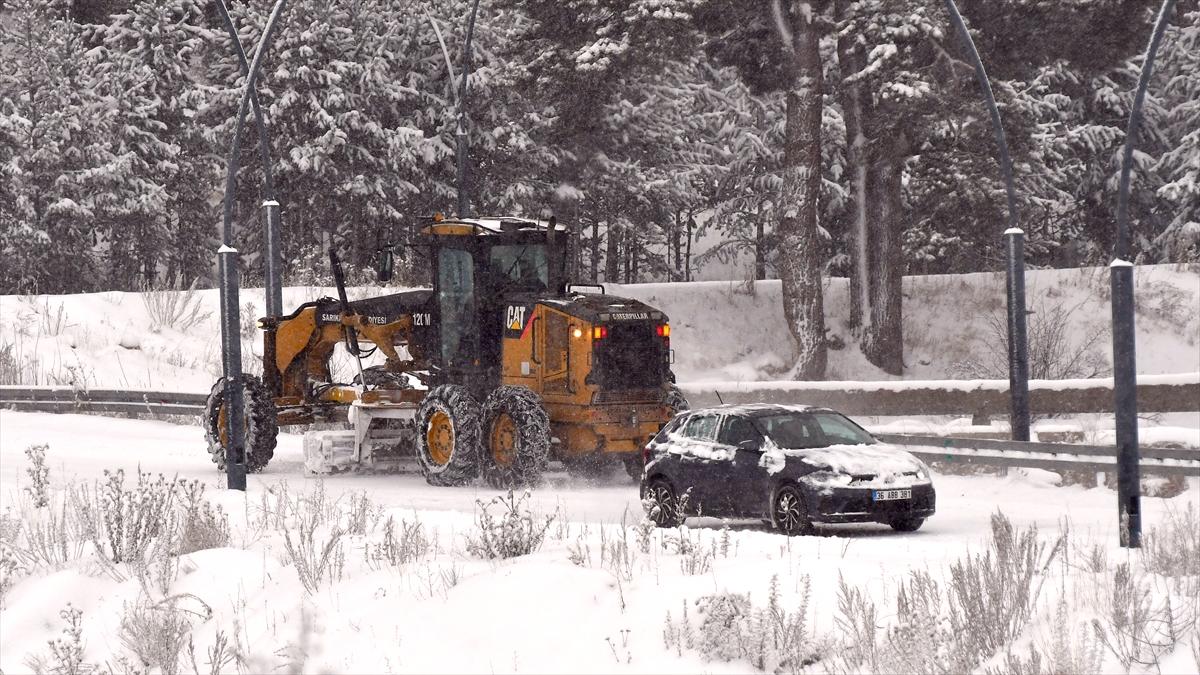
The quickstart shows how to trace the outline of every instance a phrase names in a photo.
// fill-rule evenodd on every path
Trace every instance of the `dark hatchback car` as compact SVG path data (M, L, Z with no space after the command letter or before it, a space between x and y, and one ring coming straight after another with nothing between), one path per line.
M935 510L935 493L928 469L920 460L900 448L880 443L854 422L831 409L777 405L729 405L680 413L644 448L645 465L640 494L651 518L661 527L675 526L688 516L760 518L788 535L810 533L813 523L879 522L901 531L916 531Z

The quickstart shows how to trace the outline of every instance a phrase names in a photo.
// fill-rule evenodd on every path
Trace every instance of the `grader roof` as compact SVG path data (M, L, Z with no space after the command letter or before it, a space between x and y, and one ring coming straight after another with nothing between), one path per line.
M520 232L545 232L553 225L555 232L567 232L566 227L549 221L516 217L482 217L478 218L461 218L438 220L423 229L421 233L433 235L486 236L510 234Z

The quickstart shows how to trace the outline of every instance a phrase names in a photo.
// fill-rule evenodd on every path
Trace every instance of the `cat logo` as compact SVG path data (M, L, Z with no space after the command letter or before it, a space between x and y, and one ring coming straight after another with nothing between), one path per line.
M507 306L505 325L508 330L520 331L524 328L527 311L527 307L523 306Z

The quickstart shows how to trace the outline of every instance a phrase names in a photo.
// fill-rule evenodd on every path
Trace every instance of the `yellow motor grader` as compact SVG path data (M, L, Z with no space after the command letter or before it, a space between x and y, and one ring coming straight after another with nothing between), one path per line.
M321 474L355 467L390 468L413 458L432 485L460 485L483 476L491 486L506 487L537 483L550 458L560 460L570 472L591 475L619 459L633 477L641 474L641 448L687 402L672 382L669 317L642 302L605 294L603 286L570 284L565 278L565 227L548 222L513 217L454 219L435 218L420 233L432 267L433 287L348 302L339 263L330 252L339 296L305 303L288 315L258 321L264 333L263 379L245 376L247 468L260 472L272 458L278 428L349 419L351 430L308 432L305 437L305 471ZM219 467L225 460L223 382L217 381L210 395L205 418L210 451ZM334 383L329 363L339 343L358 361L358 373L350 383ZM393 250L380 249L380 281L391 279ZM381 351L384 363L364 368L361 362Z

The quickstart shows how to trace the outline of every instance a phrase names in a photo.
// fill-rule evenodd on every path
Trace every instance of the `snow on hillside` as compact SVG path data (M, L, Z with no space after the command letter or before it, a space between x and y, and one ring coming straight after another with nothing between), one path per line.
M664 310L673 322L672 344L677 358L676 372L682 380L767 380L777 378L791 366L791 344L781 309L781 285L777 279L754 283L726 281L660 284L609 285L610 292L631 296ZM1003 354L1004 346L994 325L1005 325L1005 280L1003 273L904 277L905 379L950 379L973 374L964 369L983 352ZM1171 265L1138 267L1136 279L1138 372L1148 374L1200 371L1200 268ZM1027 273L1027 303L1033 335L1036 323L1054 324L1061 318L1068 344L1076 349L1098 334L1093 351L1111 365L1110 314L1107 270L1099 267L1061 270L1032 270ZM826 334L846 347L829 351L828 380L896 380L864 360L847 325L849 310L847 279L836 278L825 280ZM993 376L1007 378L1004 369Z
M0 314L8 319L0 325L0 379L5 383L44 384L207 391L219 373L220 336L216 317L218 302L217 290L147 294L112 292L63 296L0 296ZM634 297L664 310L671 318L678 379L752 381L782 378L792 363L791 340L783 321L778 280L748 285L744 282L702 282L666 284L608 285L609 292ZM1001 337L994 325L1004 325L1004 274L983 273L966 275L905 277L905 378L1003 377ZM1137 268L1138 373L1157 374L1200 371L1200 269L1165 265ZM1039 322L1064 331L1067 354L1083 351L1082 372L1061 374L1077 377L1104 371L1111 360L1107 269L1031 270L1027 283L1032 335ZM865 361L846 325L848 310L846 279L827 279L825 305L829 338L845 347L829 351L828 380L894 380ZM262 348L252 321L263 313L262 289L242 289L241 298L246 368L254 372ZM335 294L331 288L285 288L283 305L287 311L304 301ZM351 289L353 297L379 295L385 290L367 287ZM349 373L348 356L341 363Z

